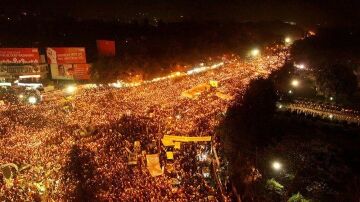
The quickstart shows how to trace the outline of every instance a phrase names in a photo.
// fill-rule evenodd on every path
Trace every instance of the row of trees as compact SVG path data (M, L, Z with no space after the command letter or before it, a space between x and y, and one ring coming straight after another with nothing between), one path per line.
M360 182L358 164L360 160L358 156L359 150L357 146L360 142L359 128L349 128L324 122L311 117L305 117L289 113L276 112L276 103L280 96L283 100L291 87L291 82L295 77L301 81L301 85L290 96L308 97L312 92L316 96L321 95L328 99L331 95L336 97L336 101L347 102L353 98L357 91L357 79L355 73L359 66L358 53L359 32L321 30L318 35L298 41L291 48L292 60L285 64L283 68L273 73L267 80L261 79L252 81L245 95L237 97L233 106L229 108L225 117L219 128L218 133L224 144L224 155L229 162L231 179L244 201L306 201L310 199L316 201L357 201L360 197L360 190L356 187ZM296 69L292 63L304 64L307 69ZM281 166L274 169L272 162L278 162Z
M250 48L254 46L260 46L283 38L283 33L268 29L270 25L283 28L283 30L290 30L295 29L298 34L302 32L280 22L258 23L199 23L183 22L179 23L162 24L157 27L148 26L143 28L141 33L134 34L123 39L120 44L117 50L118 54L117 58L110 59L102 58L98 58L93 68L94 72L97 72L103 80L114 80L113 76L124 76L124 72L144 75L144 77L152 77L168 73L175 70L180 70L186 66L191 66L205 60L212 59L227 54L235 53L245 55ZM111 67L104 67L109 63L116 65Z
M360 138L356 134L360 133L359 128L348 129L312 119L296 115L279 113L275 111L276 107L277 95L273 79L278 77L273 76L266 80L263 79L252 81L249 89L243 97L237 97L233 106L229 108L225 117L219 128L218 133L224 144L224 155L229 162L231 179L244 201L306 201L310 199L317 201L357 201L360 196L360 190L353 186L360 183L359 173L358 164L360 160L358 156L359 150L357 146L360 142ZM273 168L272 162L279 162L282 166L277 170Z
M250 48L263 46L265 44L282 40L285 34L302 35L302 30L297 27L278 21L273 22L241 23L231 22L227 23L213 22L192 22L188 21L168 23L161 23L157 26L153 26L148 23L128 23L94 21L81 21L69 18L48 19L41 17L32 17L31 20L6 21L0 22L0 29L7 31L0 33L0 47L29 47L74 46L86 47L88 63L93 63L93 75L98 80L114 80L127 74L141 74L147 77L151 77L167 73L185 65L192 65L206 59L217 57L226 54L245 54ZM110 39L116 41L116 58L101 58L97 57L96 39ZM26 29L26 35L23 34Z
M313 80L318 93L328 98L332 96L336 97L340 100L345 101L349 100L356 93L358 85L358 81L355 74L359 72L360 62L359 57L360 59L360 31L358 30L343 28L336 28L331 29L320 29L316 35L294 43L291 49L291 54L295 63L303 64L307 67L308 71L305 71Z

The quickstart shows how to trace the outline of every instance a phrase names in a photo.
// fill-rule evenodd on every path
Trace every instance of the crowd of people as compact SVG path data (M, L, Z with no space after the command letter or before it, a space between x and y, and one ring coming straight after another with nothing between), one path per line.
M335 120L342 121L349 123L354 123L358 125L360 124L360 112L341 106L332 104L316 103L309 101L304 101L296 100L295 102L288 105L285 105L285 109L287 108L292 112L307 114L308 114L314 117L318 116L321 117Z
M0 105L0 166L10 162L18 167L10 169L12 174L9 179L0 171L0 200L20 201L49 200L59 201L67 199L80 200L95 200L104 201L120 199L124 201L201 201L218 200L220 196L215 186L201 175L202 163L197 157L206 145L198 143L184 143L174 157L174 166L175 174L166 172L159 177L152 177L146 167L145 154L156 152L162 154L166 150L160 140L165 135L200 136L213 136L218 123L232 101L215 96L218 91L232 96L244 93L251 79L268 76L272 70L275 70L283 65L284 59L277 56L260 56L256 58L244 60L234 56L223 60L224 66L197 74L178 77L126 88L104 88L82 89L66 99L60 95L48 102L45 97L43 102L37 105ZM182 92L202 83L207 83L211 80L218 80L219 86L202 92L193 99L182 97ZM140 141L142 152L137 154L137 165L128 165L129 151L134 151L134 141ZM161 166L166 166L166 158L160 154ZM174 185L174 178L178 183Z

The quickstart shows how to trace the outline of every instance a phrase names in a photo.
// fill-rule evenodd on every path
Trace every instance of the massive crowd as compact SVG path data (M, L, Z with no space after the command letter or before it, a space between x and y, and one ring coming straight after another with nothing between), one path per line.
M12 176L8 178L0 171L0 200L21 201L47 200L58 201L69 199L95 200L104 201L120 199L124 201L200 201L219 200L220 194L211 181L203 177L202 170L206 164L200 162L197 155L210 146L206 143L184 143L174 157L174 172L164 174L153 178L146 168L145 153L160 153L161 166L166 165L166 158L163 154L166 149L159 140L165 135L202 136L212 136L216 126L232 101L215 96L217 91L231 96L244 93L251 79L268 76L270 72L283 65L284 58L277 56L264 56L245 61L234 56L223 60L222 67L195 74L172 78L125 88L103 88L83 89L66 99L59 95L49 101L44 98L44 102L37 105L0 105L0 166L9 163L17 165L10 168ZM193 99L182 97L182 92L202 83L207 83L211 80L218 80L219 86L203 92ZM142 152L136 154L138 165L128 165L129 151L134 151L134 141L140 141Z

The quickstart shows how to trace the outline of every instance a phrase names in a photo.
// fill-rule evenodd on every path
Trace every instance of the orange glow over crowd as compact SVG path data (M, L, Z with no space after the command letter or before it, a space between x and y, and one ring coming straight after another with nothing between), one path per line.
M227 56L212 64L203 65L183 73L174 73L169 76L133 84L117 82L111 86L104 85L91 88L80 87L73 95L66 98L60 93L50 93L44 96L44 101L36 105L14 105L8 104L0 106L0 166L11 163L10 178L6 178L4 172L0 172L0 201L33 201L37 200L58 201L76 199L76 195L82 194L100 201L118 200L125 201L200 201L219 200L224 197L212 183L204 178L201 171L203 164L199 162L199 154L210 151L210 143L184 143L178 151L174 152L174 172L165 171L163 175L152 177L146 167L145 153L160 153L160 164L166 167L167 159L162 155L166 149L160 141L164 135L199 136L214 136L214 130L237 94L244 94L250 81L257 78L266 77L284 64L287 54L285 49L276 55L264 54L249 58L240 58L236 56ZM137 165L128 165L129 150L134 151L134 141L140 141L142 152L137 154ZM193 90L190 97L183 96L183 92L204 84L210 86L197 91ZM211 145L218 145L216 136ZM179 183L174 183L175 178Z

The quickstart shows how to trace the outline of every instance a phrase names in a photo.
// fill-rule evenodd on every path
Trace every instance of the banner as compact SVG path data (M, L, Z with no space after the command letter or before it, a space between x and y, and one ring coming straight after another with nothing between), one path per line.
M86 57L85 48L81 47L58 47L54 48L46 48L47 62L50 64L81 64L86 63Z
M204 92L209 91L211 89L211 85L207 83L203 83L198 85L194 87L193 87L190 89L186 90L181 93L181 96L184 97L192 99L196 98L198 96Z
M175 149L180 149L181 147L181 143L179 142L175 142L174 150Z
M74 79L77 80L90 80L90 65L88 64L73 64L73 69L74 73L73 71Z
M90 78L90 71L89 73L90 65L88 64L50 64L50 67L52 79L63 80L89 80Z
M164 138L161 140L164 146L173 146L176 144L172 141L174 140L168 139L164 139Z
M46 73L47 71L47 65L45 64L10 64L8 65L0 65L0 74L10 74L14 75L31 74L37 74Z
M64 64L60 65L56 64L50 64L50 68L51 74L52 79L63 80L72 80L74 79L73 74L73 66L70 64Z
M170 151L168 152L166 152L167 159L169 160L173 160L174 158L174 153Z
M211 141L211 136L195 137L180 136L168 135L164 135L163 139L163 143L167 141L182 142L194 142L207 141L205 142Z
M163 174L163 172L160 166L159 159L159 154L152 154L150 155L146 155L147 164L147 168L149 171L151 175L151 176L155 177Z
M0 48L0 63L13 64L28 64L39 63L40 59L39 52L37 48Z
M109 40L98 40L96 41L98 53L101 56L105 56L110 57L115 56L115 41Z

